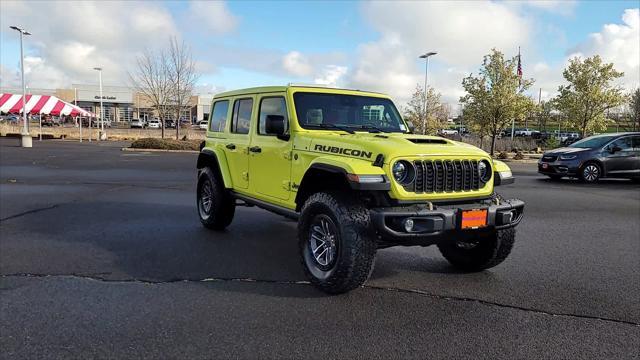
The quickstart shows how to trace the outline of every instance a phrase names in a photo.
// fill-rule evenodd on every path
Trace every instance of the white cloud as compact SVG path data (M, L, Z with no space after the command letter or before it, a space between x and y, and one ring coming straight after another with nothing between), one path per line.
M283 56L282 62L282 66L285 71L290 74L299 77L303 77L311 75L313 71L313 67L311 66L307 57L297 51L291 51Z
M327 65L315 79L314 81L316 85L317 84L325 85L334 87L338 86L341 79L347 72L347 67L343 66L333 65Z
M570 51L569 57L578 56L590 56L598 54L607 62L612 62L617 70L625 72L625 76L623 82L626 87L631 88L639 87L640 79L640 9L626 9L622 16L622 24L605 24L600 32L590 34L586 41L578 45Z
M223 34L234 30L237 26L239 22L238 18L229 10L227 4L221 1L192 1L189 5L188 15L189 23L198 27L207 29L217 34Z
M483 57L494 48L501 50L508 56L516 52L519 45L525 47L529 44L532 25L529 19L519 14L513 6L489 1L447 2L404 2L368 2L363 4L363 15L380 34L380 38L376 41L360 45L358 49L358 58L349 77L350 86L386 92L405 102L418 82L422 84L424 77L424 63L417 58L426 51L438 51L437 55L431 58L431 62L434 66L430 68L429 83L442 93L445 101L456 103L461 92L462 75L467 75L472 71L477 71ZM455 72L441 71L442 66L446 68L456 68Z
M230 13L224 2L216 1L191 3L182 16L172 13L162 2L122 1L27 1L21 2L1 1L0 24L19 24L34 34L25 38L25 54L41 59L43 65L34 68L26 80L35 87L50 88L57 86L70 86L73 82L97 83L97 76L92 67L99 66L104 67L103 76L104 84L129 84L127 72L133 69L135 58L144 48L155 49L166 46L171 36L184 37L191 24L206 27L212 33L217 34L233 30L238 22L236 17ZM3 26L0 30L3 43L16 40L15 33ZM214 73L216 68L198 61L198 69ZM5 70L2 79L7 79ZM195 14L199 14L200 18L194 18Z

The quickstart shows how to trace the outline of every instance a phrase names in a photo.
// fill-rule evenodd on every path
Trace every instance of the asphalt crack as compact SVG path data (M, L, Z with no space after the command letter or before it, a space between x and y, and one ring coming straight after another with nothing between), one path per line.
M61 205L59 204L55 204L53 205L47 206L29 210L0 219L0 222L16 218L35 213L39 212L54 209Z
M2 274L0 278L21 277L46 278L72 278L112 283L133 283L159 285L163 284L199 282L229 282L252 283L274 284L283 285L300 285L309 286L312 284L308 281L295 281L242 278L209 277L205 278L179 278L164 280L132 279L110 279L99 276L110 273L78 274L46 274L24 273L14 273L10 274ZM640 327L640 323L630 321L597 316L568 313L553 312L532 308L467 297L441 295L415 289L408 289L370 285L364 284L362 288L367 289L425 296L433 299L449 301L466 302L475 303L487 306L523 311L547 316L589 320L595 320Z

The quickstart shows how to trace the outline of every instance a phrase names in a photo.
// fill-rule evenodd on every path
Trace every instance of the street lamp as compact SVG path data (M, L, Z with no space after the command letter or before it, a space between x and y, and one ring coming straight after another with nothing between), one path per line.
M100 67L94 67L93 69L99 71L99 75L100 107L100 108L101 130L99 135L99 139L102 139L104 135L104 116L103 99L102 78L102 68Z
M423 134L426 134L426 124L428 116L427 111L427 89L428 71L429 57L430 57L437 54L437 52L428 52L424 54L419 56L420 57L418 58L425 59L425 71L424 92L424 97L425 95L424 104L424 109L423 130Z
M20 32L20 53L21 73L23 92L22 101L23 127L23 131L21 135L21 147L32 147L32 139L29 133L28 128L26 110L26 88L24 74L24 66L23 43L23 36L32 34L24 29L20 28L16 26L10 26L11 29L15 30Z

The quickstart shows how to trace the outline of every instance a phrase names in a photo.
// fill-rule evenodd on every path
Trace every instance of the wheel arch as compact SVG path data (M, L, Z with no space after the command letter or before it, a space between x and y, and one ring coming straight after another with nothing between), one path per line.
M227 162L224 153L211 149L203 148L200 153L198 157L197 164L197 169L201 169L205 167L210 167L219 178L222 179L225 188L232 188L233 186Z
M348 176L350 174L358 174L358 172L350 167L342 167L336 164L331 164L320 162L316 162L311 164L305 173L299 185L295 200L296 206L296 211L300 211L305 202L312 194L322 191L347 191L381 195L390 190L390 184L387 178L383 176L386 182L380 183L361 183Z
M296 206L296 211L300 211L305 202L311 195L320 191L333 190L350 190L351 187L347 178L347 171L344 169L334 165L319 163L314 163L306 171L299 185L295 200Z

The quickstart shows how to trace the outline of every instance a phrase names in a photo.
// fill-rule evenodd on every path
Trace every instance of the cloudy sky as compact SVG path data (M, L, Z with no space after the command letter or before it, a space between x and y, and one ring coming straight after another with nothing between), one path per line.
M491 1L327 2L207 1L176 2L168 1L21 1L1 0L0 5L0 87L19 86L19 48L18 33L9 29L9 25L20 25L34 34L25 41L26 79L29 88L48 88L70 87L72 83L97 83L97 77L93 67L102 65L105 85L127 85L127 73L140 50L165 46L172 35L183 39L191 46L201 75L198 91L203 93L254 86L281 84L292 82L315 83L386 92L404 102L424 77L424 64L417 56L427 51L438 51L430 63L429 81L454 107L462 93L461 81L464 76L477 71L484 55L494 47L513 57L521 46L524 76L536 79L534 94L541 88L543 99L552 96L562 81L561 72L570 57L599 54L626 74L621 84L629 89L638 87L640 80L640 1Z

